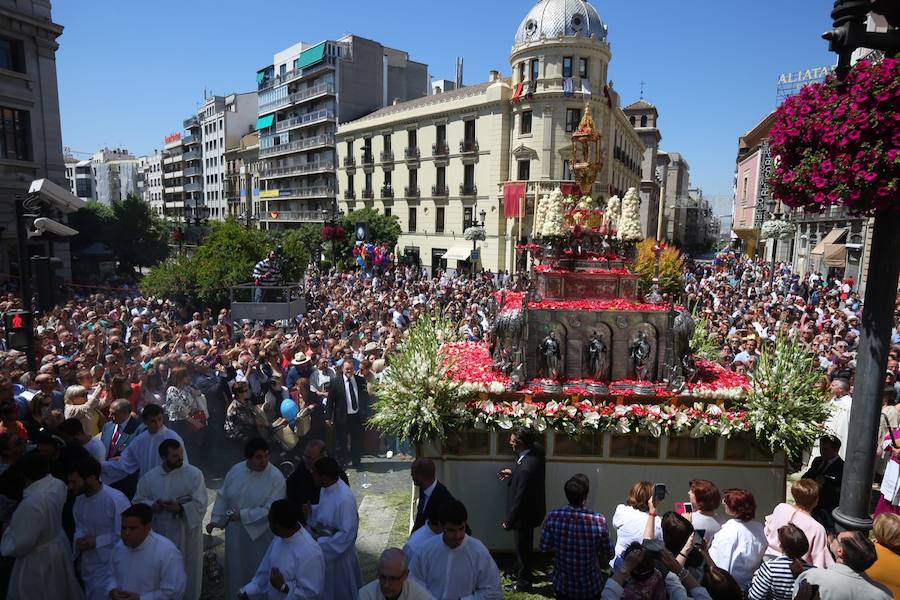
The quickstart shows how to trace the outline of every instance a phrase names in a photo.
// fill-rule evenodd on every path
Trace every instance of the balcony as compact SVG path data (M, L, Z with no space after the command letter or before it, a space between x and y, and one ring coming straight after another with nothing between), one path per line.
M344 156L342 163L343 167L350 169L355 168L356 164L355 157L351 156Z
M259 196L260 200L283 200L331 197L335 194L334 188L327 186L302 186L295 188L286 188L262 190Z
M330 109L321 110L309 113L276 123L275 128L276 133L292 129L312 125L330 119L334 119L334 111Z
M440 156L445 157L449 156L449 148L446 142L438 142L432 145L432 153L434 157Z
M198 167L190 167L183 170L183 177L192 177L202 175L202 168Z
M460 184L459 191L459 196L477 196L477 187L473 184Z
M199 192L203 191L203 183L199 182L192 182L186 183L183 187L184 191L188 193Z
M393 189L391 185L386 185L381 187L381 199L394 199L394 193Z
M189 129L193 127L197 127L200 125L198 117L195 115L188 118L183 121L183 129Z
M380 152L380 159L381 163L394 163L394 155L392 151L388 150Z
M334 94L334 85L330 83L317 85L288 95L286 97L271 101L260 105L258 110L260 114L274 111L290 105L306 101L319 96Z
M256 218L264 222L284 222L307 223L319 223L324 221L323 211L319 210L289 211L285 211L269 210L271 211L257 213Z
M445 185L432 185L432 197L449 197L449 187Z
M361 163L364 167L367 166L371 167L374 163L374 157L370 150L364 150L362 157Z
M326 134L298 140L291 142L261 148L259 152L260 157L270 156L306 150L311 148L323 146L334 145L334 134Z
M355 200L356 195L354 190L345 190L343 194L343 198L346 200Z
M410 161L416 161L420 159L420 151L418 147L407 147L404 151L405 160Z
M404 197L409 198L420 198L420 190L418 187L414 187L406 186L404 189Z
M361 193L361 198L370 200L374 199L374 191L371 189L364 189Z
M292 165L280 167L268 168L260 169L259 176L263 178L286 177L290 176L333 171L335 164L331 161L318 161L316 162Z
M182 138L182 142L184 146L193 145L199 145L201 142L201 135L189 135Z
M460 142L459 149L460 153L466 154L469 153L477 153L479 150L479 146L477 140L462 140Z
M202 157L202 153L199 149L197 150L193 150L186 152L182 155L182 161L200 160Z

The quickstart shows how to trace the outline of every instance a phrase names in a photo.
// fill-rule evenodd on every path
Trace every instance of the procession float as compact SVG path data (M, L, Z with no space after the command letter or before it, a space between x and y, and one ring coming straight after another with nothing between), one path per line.
M713 352L697 353L698 324L673 295L660 287L659 258L665 249L654 243L656 270L649 289L643 291L635 268L636 244L641 241L638 194L634 189L601 205L589 194L600 167L600 138L587 107L573 137L572 171L581 194L567 197L557 190L536 202L531 241L523 250L532 254L531 272L519 274L517 289L496 292L489 317L493 327L487 342L466 341L439 315L417 321L392 361L390 371L376 391L375 427L417 442L417 454L435 459L440 480L469 507L471 529L493 550L511 550L514 538L498 526L504 519L506 485L497 481L496 473L516 459L508 444L509 432L521 425L537 430L547 459L546 488L549 507L566 505L562 484L575 473L583 473L591 479L591 506L608 514L626 499L631 483L644 480L667 485L671 495L661 510L671 509L673 501L686 501L690 479L711 479L722 489L739 486L754 491L761 515L785 499L786 453L798 440L815 440L815 424L804 425L803 408L776 407L769 404L779 384L777 371L797 357L771 357L761 368L770 370L768 386L718 366ZM821 399L802 398L813 405Z

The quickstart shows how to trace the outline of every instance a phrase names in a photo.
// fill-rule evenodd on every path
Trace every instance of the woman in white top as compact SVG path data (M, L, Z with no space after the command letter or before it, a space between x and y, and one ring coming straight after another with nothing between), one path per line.
M693 508L693 512L683 514L691 522L695 530L705 531L704 538L708 545L712 544L715 535L721 528L725 520L715 511L722 503L721 495L718 489L711 481L699 479L690 480L690 486L688 494L690 502Z
M762 562L767 545L763 524L755 520L756 504L752 493L743 489L729 489L724 492L725 511L731 518L725 523L717 534L709 550L709 555L716 567L726 570L732 575L745 593L749 588L753 575Z
M612 522L616 530L615 557L609 562L613 568L631 542L643 542L649 518L654 519L654 537L662 539L661 520L650 506L654 486L652 482L642 481L634 484L629 493L626 503L618 505L614 514Z

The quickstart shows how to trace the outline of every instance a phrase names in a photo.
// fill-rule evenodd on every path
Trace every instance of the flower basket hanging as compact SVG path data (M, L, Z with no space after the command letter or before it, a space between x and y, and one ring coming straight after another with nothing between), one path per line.
M762 224L760 237L763 239L784 240L790 239L794 234L796 228L791 222L777 219L773 219L767 221Z

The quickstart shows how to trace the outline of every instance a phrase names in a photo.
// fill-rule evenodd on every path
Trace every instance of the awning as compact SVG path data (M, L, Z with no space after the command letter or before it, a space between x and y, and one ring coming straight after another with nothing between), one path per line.
M274 114L270 114L258 118L256 125L256 130L261 130L272 126L274 122Z
M321 42L321 43L302 52L296 61L295 69L300 70L318 63L324 59L326 47L326 42Z
M812 255L825 255L827 246L836 244L846 233L846 228L833 228L817 245L811 252Z
M472 249L471 242L462 241L455 244L440 257L445 260L468 260Z
M829 267L842 267L846 266L847 248L842 244L832 244L827 246L824 253L823 264Z
M257 72L256 81L257 79L257 85L261 83L265 80L266 76L266 69L264 69Z

